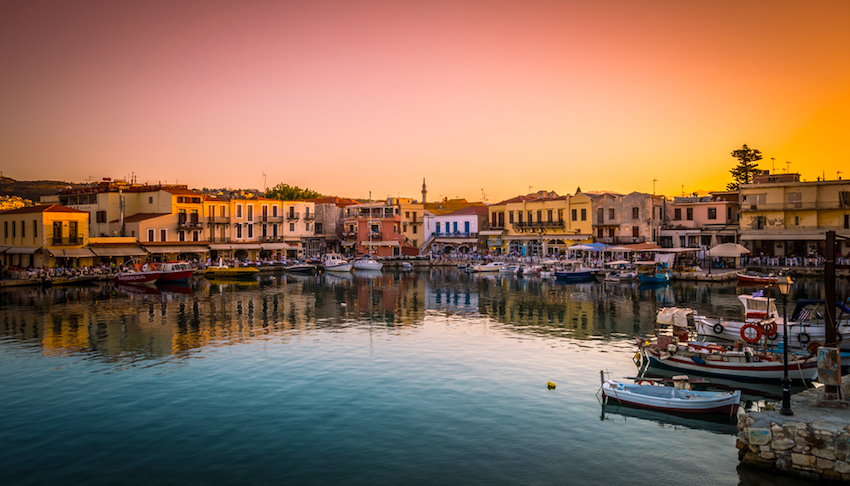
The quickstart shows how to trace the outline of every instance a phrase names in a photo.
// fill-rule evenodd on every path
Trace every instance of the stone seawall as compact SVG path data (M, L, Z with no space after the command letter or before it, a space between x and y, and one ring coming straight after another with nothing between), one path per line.
M775 404L775 410L743 413L738 416L738 436L736 444L741 463L752 467L810 479L850 483L850 408L823 408L816 405L821 397L821 389L811 389L792 396L791 405L794 416L784 416L779 413L780 403ZM848 377L844 377L842 388L845 392L850 389Z

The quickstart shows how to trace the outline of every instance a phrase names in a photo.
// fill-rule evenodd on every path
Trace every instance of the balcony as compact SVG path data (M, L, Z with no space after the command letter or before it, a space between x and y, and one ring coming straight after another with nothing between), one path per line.
M259 222L264 223L279 223L283 221L283 216L281 215L276 215L278 216L265 214L260 216L259 217Z
M836 201L798 202L774 203L743 203L740 208L741 212L748 211L781 211L820 210L843 209L850 209L850 204L837 200Z
M231 239L228 237L210 237L208 241L210 242L208 243L230 243Z
M178 230L199 230L203 228L203 224L198 221L184 221L182 222L178 222L177 226Z
M646 236L640 236L636 237L632 236L617 236L613 237L597 237L593 240L598 243L613 244L631 244L642 243L646 242Z
M85 241L84 239L84 235L81 234L76 236L63 237L59 237L55 236L51 238L51 246L70 246L83 245Z
M310 221L315 220L315 213L311 213L307 212L309 213L305 213L304 220L306 221Z
M300 219L300 213L298 212L290 212L286 214L286 217L287 221L291 221Z
M228 216L215 216L212 215L208 216L207 221L209 225L218 224L230 224L231 218Z
M451 237L460 238L478 238L478 232L435 232L433 237L440 238L453 238Z
M284 241L284 237L282 236L261 236L259 239L261 243L283 243Z
M345 232L346 231L342 232L342 237L345 238L355 238L357 237L357 233L356 231L352 232L351 231Z
M521 221L512 223L515 229L516 228L524 229L529 228L562 228L566 225L564 220L557 220L555 221L527 221L525 222Z

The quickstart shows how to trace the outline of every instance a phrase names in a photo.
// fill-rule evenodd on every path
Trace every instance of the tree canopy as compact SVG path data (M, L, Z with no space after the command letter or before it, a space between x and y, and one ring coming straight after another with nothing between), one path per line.
M733 182L727 184L727 189L731 191L737 190L740 184L748 184L752 182L754 176L758 166L757 161L762 160L762 155L759 150L749 148L745 143L741 149L734 150L731 155L738 160L738 165L729 171L733 177Z
M302 189L296 186L291 186L284 183L280 183L274 187L266 189L265 193L265 197L283 200L297 200L317 198L323 197L322 195L316 192L306 188Z

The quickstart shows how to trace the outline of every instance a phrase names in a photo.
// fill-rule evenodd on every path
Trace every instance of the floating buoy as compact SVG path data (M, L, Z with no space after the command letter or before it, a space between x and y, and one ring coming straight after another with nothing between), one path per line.
M547 384L548 389L554 389L556 388L556 384L554 382L549 381Z

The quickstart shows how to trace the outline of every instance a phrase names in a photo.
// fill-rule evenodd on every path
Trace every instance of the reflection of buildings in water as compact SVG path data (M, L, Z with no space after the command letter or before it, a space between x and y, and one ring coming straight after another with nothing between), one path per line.
M347 301L347 316L361 319L368 318L372 321L377 321L397 327L415 325L421 323L424 318L425 308L425 285L416 274L385 273L379 277L374 275L367 278L357 278L357 284L354 292L350 295L351 300Z

